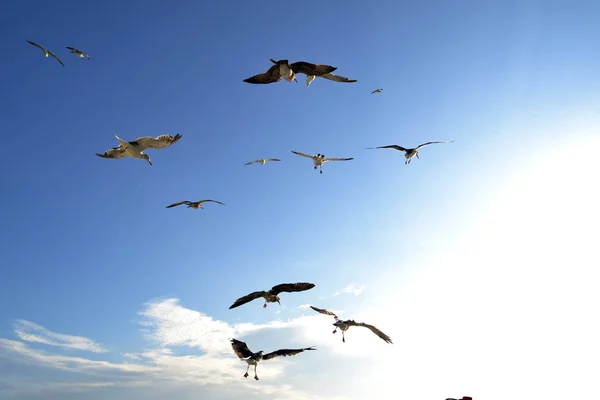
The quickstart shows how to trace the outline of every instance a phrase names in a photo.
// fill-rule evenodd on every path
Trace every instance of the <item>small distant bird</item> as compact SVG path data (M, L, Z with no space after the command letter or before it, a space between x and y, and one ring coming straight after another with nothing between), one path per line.
M37 47L43 51L46 58L48 58L48 56L52 56L54 58L64 67L65 66L63 62L51 51L36 43L32 41L27 40L27 42Z
M383 89L381 88L379 88L370 93L372 94L377 93L381 93Z
M275 161L278 162L282 160L275 158L264 158L266 159L261 159L245 163L244 165L250 165L255 163L259 163L264 166L267 162L271 161Z
M80 50L79 49L67 46L66 48L70 50L70 52L76 55L81 58L86 58L89 60L92 58L87 54Z
M472 397L466 396L462 396L464 397L460 399L448 398L445 400L472 400Z
M225 204L219 201L207 199L208 200L201 200L196 202L186 201L182 201L175 203L171 204L165 208L170 208L182 205L184 204L187 205L187 208L199 209L203 209L202 203L208 202L212 202L217 203L222 205L226 205Z
M277 285L268 291L256 291L238 299L228 308L231 309L238 307L249 302L262 297L265 301L263 308L267 308L267 303L272 303L276 302L280 305L280 297L277 295L282 292L296 292L305 291L311 289L316 285L312 283L301 282L297 283L286 283Z
M312 159L314 164L314 169L320 168L320 172L322 175L322 166L325 162L332 161L347 161L355 159L353 158L325 158L325 156L319 153L316 155L312 155L312 156L304 153L293 151L291 152L294 153L294 154Z
M365 327L369 329L387 343L393 344L391 338L372 325L356 322L353 320L341 320L332 312L324 309L320 309L314 306L310 306L313 310L318 312L322 314L329 315L333 316L336 322L333 325L337 328L332 332L335 334L338 328L342 331L343 342L345 342L344 332L348 330L352 326L356 326Z
M331 73L338 68L327 65L314 64L302 61L290 64L289 65L288 60L280 60L276 61L272 59L269 60L276 65L271 66L267 72L253 76L244 80L244 82L255 84L268 84L280 81L282 77L289 82L296 81L297 83L296 74L301 73L318 76L328 73Z
M429 142L421 144L415 148L404 148L398 145L391 145L383 146L368 148L369 149L375 149L390 148L405 152L405 164L410 164L412 158L416 156L419 159L418 150L423 147L431 144L442 143L452 143L455 141L438 141L434 142Z
M336 75L329 73L327 73L319 76L313 75L307 75L306 79L306 83L307 87L309 87L312 81L317 77L323 78L334 81L338 82L351 83L357 82L357 80L352 80L348 78L342 76Z
M250 365L253 365L255 374L254 379L259 381L256 371L257 366L261 361L270 359L281 356L293 356L305 351L316 350L314 346L306 348L296 349L281 349L270 353L264 354L264 350L254 353L248 348L246 343L235 339L231 339L231 344L234 351L237 356L248 363L247 369L243 377L247 378Z
M173 136L166 133L155 138L150 136L142 137L130 142L123 141L120 137L115 134L115 136L120 143L119 146L106 151L102 154L95 153L97 156L105 158L119 158L130 157L138 159L145 159L151 166L152 164L149 156L142 152L150 148L161 149L169 146L177 142L181 137L180 133Z

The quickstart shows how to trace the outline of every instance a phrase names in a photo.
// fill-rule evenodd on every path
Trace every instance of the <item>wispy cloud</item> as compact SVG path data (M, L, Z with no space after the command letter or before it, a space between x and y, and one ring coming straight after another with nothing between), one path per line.
M339 291L332 294L332 296L337 296L343 293L347 294L351 294L355 296L359 296L363 293L364 287L364 285L350 284L349 285L343 288Z
M99 353L106 352L106 350L89 338L58 333L50 331L44 327L29 321L23 320L17 320L15 323L15 332L20 339L26 341L39 343L71 349L81 350Z
M304 304L297 307L299 309L309 309L311 305L309 304Z
M41 391L45 390L86 391L104 387L137 386L150 386L158 384L213 385L235 384L250 388L262 398L281 399L322 399L292 388L288 385L257 385L239 378L245 366L232 352L229 339L233 337L239 338L265 330L277 330L293 328L286 341L292 345L296 342L305 342L316 333L324 334L323 325L318 316L302 317L285 321L272 321L264 324L244 323L231 324L213 318L202 312L183 307L177 299L161 299L148 302L138 314L142 317L139 322L150 347L147 351L121 353L124 362L112 362L50 353L30 347L25 341L43 343L68 348L76 348L99 352L102 348L89 339L75 336L54 333L32 322L19 320L15 325L15 332L22 341L0 338L0 357L28 365L74 373L79 376L85 375L98 381L74 383L49 382L35 386ZM286 369L294 366L294 360L282 360L261 365L259 375L267 382L283 375ZM200 349L203 354L183 355L175 354L171 348L175 346ZM17 390L14 384L10 390Z

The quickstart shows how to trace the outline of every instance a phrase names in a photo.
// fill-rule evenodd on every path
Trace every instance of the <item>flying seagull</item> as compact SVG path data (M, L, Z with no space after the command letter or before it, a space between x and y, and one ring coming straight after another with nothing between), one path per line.
M264 166L267 162L272 161L281 161L280 159L276 158L264 158L266 159L261 159L253 161L248 162L243 165L250 165L255 163L259 163Z
M312 159L314 164L314 169L320 168L320 172L322 175L322 167L323 163L330 161L347 161L355 159L353 158L327 158L322 154L318 153L317 155L312 156L304 153L293 151L291 152L294 153L294 154Z
M317 77L324 78L332 81L350 83L357 82L357 80L352 80L348 78L330 73L326 73L319 76L313 75L307 75L306 79L306 83L307 87L309 87L312 81Z
M445 400L472 400L472 397L467 396L464 396L460 399L448 398Z
M43 51L45 55L46 59L49 56L51 56L57 60L63 67L65 66L63 62L51 51L36 43L32 41L27 40L27 42L37 47Z
M421 144L415 148L404 148L398 145L391 145L368 148L369 149L375 149L390 148L405 152L405 164L410 164L412 158L416 156L419 159L418 150L423 147L431 144L442 143L453 143L453 141L436 141L434 142L429 142Z
M333 325L337 328L332 332L335 334L338 328L342 331L343 342L345 342L344 332L348 330L352 326L356 326L365 327L369 329L387 343L393 344L391 338L372 325L356 322L353 320L341 320L332 312L324 309L320 309L314 306L310 306L313 310L318 312L322 314L329 315L333 316L336 322Z
M78 49L73 47L66 46L66 48L70 50L70 52L80 57L81 58L87 58L89 61L91 58L89 55Z
M267 303L272 303L276 302L280 304L280 297L277 295L282 292L296 292L305 291L311 289L315 286L313 283L300 282L298 283L286 283L277 285L268 291L258 291L251 293L236 300L229 308L230 309L238 307L251 301L262 297L266 300L262 308L267 308Z
M290 64L289 65L288 60L282 60L276 61L270 58L270 60L274 65L272 66L264 73L253 76L244 80L244 82L255 84L267 84L280 81L282 77L289 82L297 81L296 74L301 73L308 75L320 76L324 74L333 72L337 67L309 63L301 61Z
M181 138L181 134L177 134L173 136L169 134L164 134L155 138L149 136L137 138L136 140L128 142L124 141L118 136L115 133L115 136L120 142L119 146L106 151L102 154L95 153L97 156L105 158L118 158L131 157L146 160L151 166L152 164L149 156L142 152L150 148L161 149L169 146L177 142Z
M377 93L381 93L383 89L381 88L379 88L370 93L372 94Z
M170 208L182 205L184 204L187 205L187 208L199 209L203 209L202 203L208 202L212 202L217 203L222 205L226 205L225 204L219 201L207 199L208 200L201 200L196 202L186 201L182 201L175 203L171 204L165 208Z
M315 350L314 346L312 347L297 349L282 349L265 354L261 351L254 353L248 348L246 343L235 339L231 339L231 344L234 351L237 356L248 363L246 372L243 376L244 378L248 378L248 372L250 365L254 365L254 370L255 374L254 379L259 381L256 371L257 366L261 361L270 359L281 356L283 357L296 355L304 351Z

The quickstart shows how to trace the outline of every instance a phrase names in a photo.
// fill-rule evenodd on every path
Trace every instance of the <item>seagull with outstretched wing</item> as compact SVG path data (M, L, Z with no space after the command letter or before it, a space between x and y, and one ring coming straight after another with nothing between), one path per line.
M104 158L118 158L129 157L146 160L151 166L152 164L150 158L144 151L151 148L160 149L168 147L177 142L181 138L181 134L171 135L166 133L155 138L149 136L137 138L136 140L128 142L123 140L115 134L115 136L120 143L118 147L115 147L106 151L102 154L96 153L97 156Z
M277 61L273 59L269 60L274 64L265 72L243 80L245 82L255 84L268 84L280 81L282 77L289 82L297 81L296 74L301 73L318 76L332 72L338 68L327 65L314 64L302 61L290 64L286 59Z
M405 148L401 146L397 145L391 145L383 146L368 148L369 149L378 149L389 148L405 152L405 164L410 164L411 159L416 156L419 159L418 150L423 147L431 144L442 143L452 143L455 141L435 141L433 142L428 142L421 144L415 148Z
M280 159L276 158L264 158L266 159L261 159L248 162L243 165L250 165L252 164L259 163L264 166L267 162L272 161L277 162L281 161Z
M66 46L66 48L70 50L70 52L76 55L81 58L87 58L89 61L91 58L89 55L78 49L73 47Z
M52 56L54 58L64 67L65 65L53 52L45 48L39 44L32 41L27 40L27 42L37 47L43 51L46 58L47 58L50 56Z
M280 304L280 297L277 295L282 292L296 292L305 291L313 288L316 284L304 282L300 282L298 283L286 283L277 285L267 291L256 291L237 299L228 309L232 309L259 298L264 298L265 302L263 308L267 308L267 303L272 303L276 302Z
M371 94L380 93L381 93L383 89L381 88L379 88L371 92Z
M325 309L318 308L311 305L310 307L315 311L326 315L330 315L334 317L335 321L334 326L336 327L333 333L336 333L337 329L341 329L343 342L345 342L344 332L348 330L352 326L364 327L369 329L387 343L392 344L392 339L374 326L369 324L357 322L353 320L342 320L334 313Z
M315 171L319 167L321 175L322 173L322 167L325 162L334 161L349 161L355 158L337 158L333 157L327 158L322 154L318 153L317 155L309 155L301 152L293 151L291 152L295 154L304 157L309 158L313 160L314 167Z
M212 202L217 203L222 205L226 205L225 204L219 201L207 199L206 200L202 200L194 202L190 201L181 201L167 206L166 208L170 208L179 206L184 204L187 205L187 208L197 209L201 209L203 208L202 203L208 202Z
M238 357L239 358L247 362L248 366L246 372L243 376L244 378L248 378L248 372L250 365L253 365L255 374L254 379L259 381L256 371L257 365L262 361L271 359L277 357L293 356L305 351L317 350L312 346L307 348L293 349L281 349L265 354L263 350L255 353L250 350L245 342L235 339L231 339L231 343L233 350Z

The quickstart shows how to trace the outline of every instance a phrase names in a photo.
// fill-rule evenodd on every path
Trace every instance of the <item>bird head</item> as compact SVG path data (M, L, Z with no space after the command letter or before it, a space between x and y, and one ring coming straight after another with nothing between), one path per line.
M264 353L264 351L260 350L262 351L258 351L256 354L260 356L262 356Z
M152 164L150 157L147 154L143 154L142 156L144 160L146 160L151 166Z

